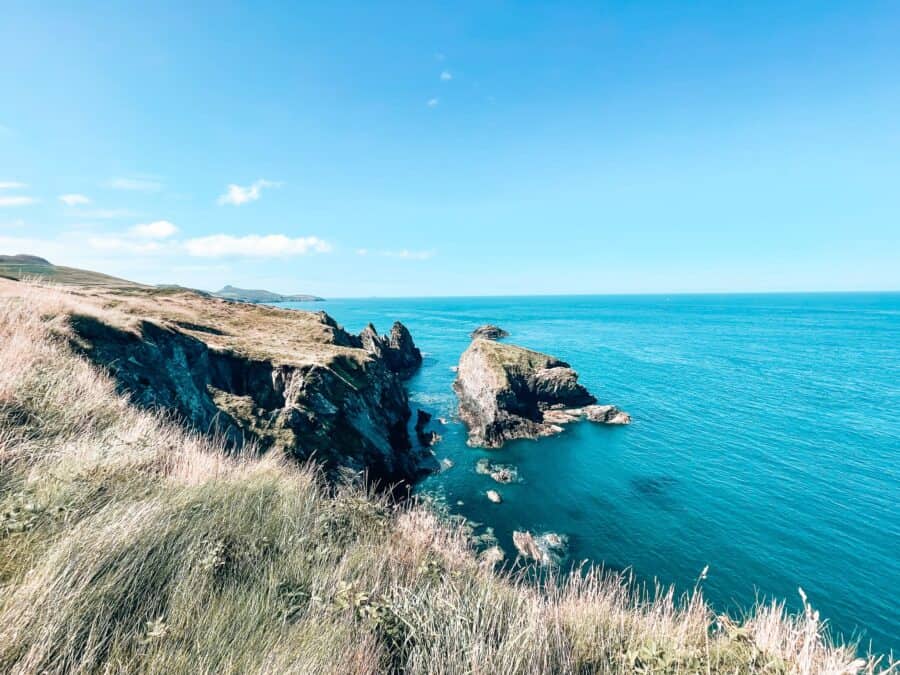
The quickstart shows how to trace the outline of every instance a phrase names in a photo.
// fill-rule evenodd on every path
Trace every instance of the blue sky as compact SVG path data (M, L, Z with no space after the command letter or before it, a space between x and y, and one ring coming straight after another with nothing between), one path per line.
M26 252L143 281L217 288L225 283L331 296L899 289L900 283L900 6L895 2L642 2L266 3L118 3L5 1L0 15L0 253Z

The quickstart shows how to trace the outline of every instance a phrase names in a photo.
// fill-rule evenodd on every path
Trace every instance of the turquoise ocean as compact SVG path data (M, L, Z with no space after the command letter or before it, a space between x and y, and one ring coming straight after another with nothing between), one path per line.
M431 412L443 440L434 448L438 459L450 459L455 466L420 483L418 491L437 496L453 512L493 530L501 546L514 555L510 534L516 529L566 534L570 543L566 568L584 559L617 570L630 569L640 582L670 584L689 591L706 565L710 568L702 589L717 609L738 611L759 599L781 598L796 610L801 586L838 636L857 637L876 650L900 652L900 294L818 294L524 297L397 299L340 299L315 304L355 333L371 321L384 333L395 319L407 325L425 356L423 369L408 383L412 408ZM633 424L624 428L577 423L551 439L514 441L497 450L470 448L457 417L452 371L474 328L491 321L511 332L508 341L568 360L601 403L614 403L633 415ZM480 457L517 466L522 482L500 486L474 469ZM502 492L503 504L493 505L483 494L492 487Z

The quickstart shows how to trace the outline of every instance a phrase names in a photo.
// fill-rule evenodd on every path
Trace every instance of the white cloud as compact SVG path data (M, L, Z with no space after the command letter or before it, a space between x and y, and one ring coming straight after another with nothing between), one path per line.
M23 206L33 204L38 200L28 196L0 196L0 207L8 207Z
M440 75L440 79L443 81L449 81L453 79L453 76L451 72L447 70L443 70Z
M135 225L130 230L130 234L142 239L165 239L172 236L178 232L178 228L173 223L163 220L148 223Z
M106 183L107 187L118 190L150 192L159 192L162 188L162 183L156 179L142 178L117 177L111 179Z
M28 185L24 183L13 181L0 181L0 190L9 189L20 189L28 187Z
M427 101L427 106L431 108L432 108L436 107L439 103L439 99L437 98L432 98Z
M283 257L330 252L331 245L315 236L292 238L282 235L256 235L236 236L220 234L190 239L184 241L184 246L190 256L210 258L232 256L249 257Z
M228 184L226 193L219 197L218 202L221 205L229 204L237 206L260 199L262 188L275 188L280 187L282 183L260 179L246 187L235 184Z
M357 255L363 256L374 255L385 257L415 260L426 260L432 258L437 253L433 250L410 250L406 249L396 250L392 250L370 251L369 249L361 248L356 250Z
M90 204L91 200L85 195L72 193L72 194L59 195L59 200L68 206L73 206Z

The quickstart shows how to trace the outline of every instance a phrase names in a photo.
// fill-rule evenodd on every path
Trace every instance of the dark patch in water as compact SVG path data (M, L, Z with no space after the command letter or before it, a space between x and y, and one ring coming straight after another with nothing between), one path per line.
M632 490L638 494L646 497L655 498L664 497L668 495L671 487L678 482L674 477L664 475L662 476L645 476L632 478L630 482Z

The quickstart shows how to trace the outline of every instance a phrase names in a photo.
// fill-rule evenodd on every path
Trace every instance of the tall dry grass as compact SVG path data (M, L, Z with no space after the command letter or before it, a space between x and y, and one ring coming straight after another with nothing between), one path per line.
M115 393L112 382L69 351L64 338L69 313L102 311L53 288L19 284L2 288L0 305L0 672L19 673L645 673L872 673L898 670L884 660L857 656L853 645L831 645L814 610L791 616L778 602L757 607L741 620L715 615L698 589L687 597L676 597L670 589L640 590L625 577L593 569L536 584L522 575L500 574L478 559L463 528L450 525L422 504L397 506L352 484L326 489L314 467L292 466L276 456L228 455L216 441L189 433L161 416L136 409Z

